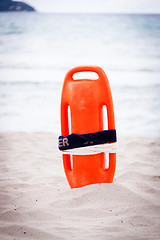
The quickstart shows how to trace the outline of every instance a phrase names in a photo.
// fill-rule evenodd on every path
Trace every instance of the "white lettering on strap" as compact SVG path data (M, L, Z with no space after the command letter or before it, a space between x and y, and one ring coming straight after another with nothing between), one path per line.
M58 147L62 147L63 145L63 140L60 138L58 143Z
M68 139L69 138L63 138L63 146L69 146Z
M62 147L69 146L68 139L69 138L62 138L64 139L60 138L58 144L59 147Z

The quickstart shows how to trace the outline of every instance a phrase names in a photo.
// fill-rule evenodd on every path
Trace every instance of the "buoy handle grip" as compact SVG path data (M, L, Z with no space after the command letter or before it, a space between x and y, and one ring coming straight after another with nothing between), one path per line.
M99 78L100 79L104 79L102 78L106 77L106 75L104 71L100 67L96 66L79 66L74 68L73 68L68 72L66 76L66 80L72 80L70 81L74 80L73 77L73 76L75 73L84 72L94 72L98 74Z

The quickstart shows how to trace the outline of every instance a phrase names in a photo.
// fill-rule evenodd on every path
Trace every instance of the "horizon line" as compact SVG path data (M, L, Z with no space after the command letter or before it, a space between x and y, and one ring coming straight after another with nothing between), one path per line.
M160 15L160 12L71 12L55 11L52 12L48 11L38 11L36 8L34 12L24 11L0 11L0 15L2 13L31 13L36 14L34 13L43 14L102 14L115 15L119 15L117 14L122 15Z

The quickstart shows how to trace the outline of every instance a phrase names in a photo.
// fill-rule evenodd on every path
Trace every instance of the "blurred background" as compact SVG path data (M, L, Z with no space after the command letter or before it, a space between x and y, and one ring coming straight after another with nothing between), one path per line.
M66 1L51 1L31 0L25 2L35 8L35 12L14 11L10 12L6 11L0 12L0 131L6 132L19 131L47 131L60 134L60 101L63 82L66 72L72 68L79 65L97 65L104 69L108 77L112 92L115 109L116 127L119 136L147 136L160 137L160 13L160 2L156 0L140 1L137 0L132 3L126 0L114 1L95 0L77 1L70 0Z

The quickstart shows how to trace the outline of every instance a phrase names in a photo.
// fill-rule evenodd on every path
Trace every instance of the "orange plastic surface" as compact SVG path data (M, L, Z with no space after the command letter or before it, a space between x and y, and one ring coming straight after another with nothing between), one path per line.
M94 66L81 66L72 69L67 73L64 82L62 91L61 102L61 135L64 136L68 135L72 133L81 134L91 133L103 130L103 106L106 105L107 109L108 129L115 129L115 124L113 103L112 98L110 87L107 77L105 73L100 67ZM109 166L106 170L105 165L105 154L103 153L92 155L76 155L72 156L63 154L63 163L66 176L68 181L71 188L75 188L82 187L86 185L98 183L109 183L113 181L115 171L116 163L116 153L109 153ZM74 80L73 75L79 72L94 72L98 74L98 79L94 80L86 79ZM69 123L68 108L70 105L71 125L71 129L69 133Z

